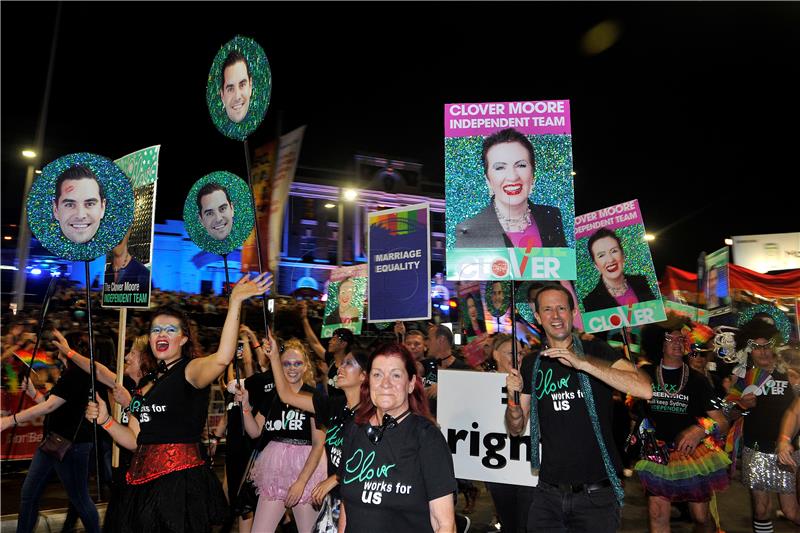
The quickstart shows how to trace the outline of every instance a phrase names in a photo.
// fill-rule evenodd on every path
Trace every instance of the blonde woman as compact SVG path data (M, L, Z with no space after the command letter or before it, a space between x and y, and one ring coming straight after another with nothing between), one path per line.
M252 439L265 432L269 442L254 464L250 476L256 486L259 497L251 531L265 532L274 531L284 515L286 508L292 508L299 533L306 533L312 530L317 514L312 505L312 490L327 477L327 462L323 459L324 443L324 432L317 429L313 413L301 410L282 402L274 392L264 396L254 417L246 388L237 392L236 400L243 402L245 429ZM314 372L304 345L296 339L291 339L279 348L281 368L275 368L274 372L281 371L293 392L313 394Z

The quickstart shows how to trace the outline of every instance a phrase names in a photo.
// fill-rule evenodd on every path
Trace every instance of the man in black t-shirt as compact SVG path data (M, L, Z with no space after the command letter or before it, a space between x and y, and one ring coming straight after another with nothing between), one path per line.
M507 379L509 398L505 419L510 435L522 435L530 415L532 463L533 468L540 467L539 477L528 519L528 531L549 530L584 532L612 532L619 527L622 491L617 472L621 471L621 463L614 445L612 425L613 389L648 399L653 395L649 378L602 340L596 339L582 341L571 330L577 312L571 293L561 285L543 287L537 294L535 318L543 326L546 336L542 351L537 355L525 359L520 370L512 370ZM512 393L521 392L519 404L514 403ZM542 461L538 461L540 441ZM536 402L530 401L534 393Z
M422 380L429 400L431 412L436 417L438 389L438 369L463 370L472 370L465 362L454 355L453 350L454 344L453 335L450 329L442 325L430 325L428 333L428 353L429 357L421 361L423 369Z

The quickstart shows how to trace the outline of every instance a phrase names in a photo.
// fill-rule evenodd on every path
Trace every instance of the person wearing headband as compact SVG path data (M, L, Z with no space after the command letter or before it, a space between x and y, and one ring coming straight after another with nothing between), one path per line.
M715 403L715 393L709 381L684 361L688 350L688 338L683 334L684 321L679 319L663 328L659 325L648 326L663 331L663 343L658 353L648 355L660 361L643 369L652 380L653 396L649 401L638 403L637 408L654 427L654 438L666 444L663 453L654 453L643 445L641 457L634 467L647 496L650 531L665 532L670 530L671 503L687 502L696 531L710 531L712 520L709 504L714 493L725 490L729 486L728 467L732 463L722 447L722 436L727 432L728 422Z
M758 316L745 324L735 334L736 349L748 352L749 374L756 372L769 374L768 378L759 381L761 385L744 406L749 408L747 416L743 418L742 441L742 482L751 492L753 531L760 532L772 531L772 506L773 494L777 493L779 504L786 518L800 526L800 509L796 495L795 475L791 468L779 462L776 446L779 442L780 426L784 414L790 407L796 397L787 377L785 365L775 350L783 341L776 327ZM744 392L749 384L746 376L738 378L733 387Z
M368 379L361 386L360 403L355 416L355 422L345 428L341 463L338 472L343 502L339 530L350 533L395 532L455 532L454 495L456 488L452 457L447 444L430 413L420 380L416 374L414 358L404 346L394 343L378 347L370 356L367 371Z

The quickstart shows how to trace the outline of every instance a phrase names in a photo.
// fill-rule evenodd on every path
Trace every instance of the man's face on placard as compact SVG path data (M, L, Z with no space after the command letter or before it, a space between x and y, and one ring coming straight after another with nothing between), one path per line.
M99 184L95 179L87 177L79 179L68 179L63 181L60 186L61 190L53 204L53 216L59 223L60 228L64 236L73 243L79 244L88 242L94 237L105 214L106 201L101 198Z
M237 62L225 68L223 73L224 81L220 96L223 102L227 116L233 123L240 123L245 117L249 109L250 100L252 93L252 78L249 77L247 67L244 61L237 61Z
M223 190L214 190L213 192L203 195L200 199L201 206L200 215L200 219L201 223L211 237L217 240L223 240L230 234L232 227L232 221L234 214L234 209Z
M493 282L491 292L491 299L493 307L498 310L502 308L504 303L505 295L502 283L498 282Z

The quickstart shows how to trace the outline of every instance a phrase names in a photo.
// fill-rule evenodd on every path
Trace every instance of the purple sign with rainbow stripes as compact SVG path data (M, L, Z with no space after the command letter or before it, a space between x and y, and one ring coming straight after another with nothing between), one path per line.
M429 204L423 203L398 208L369 213L369 234L368 238L369 260L369 291L368 322L390 322L400 320L421 320L431 318Z

